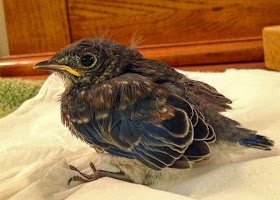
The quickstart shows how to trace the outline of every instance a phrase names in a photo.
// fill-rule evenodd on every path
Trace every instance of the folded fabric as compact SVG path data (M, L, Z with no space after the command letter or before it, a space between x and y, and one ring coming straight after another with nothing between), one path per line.
M60 118L60 107L58 99L64 88L61 80L53 75L47 79L37 96L27 101L16 111L0 120L0 199L51 199L55 200L64 199L134 199L221 199L280 199L280 144L280 73L262 70L229 70L223 73L202 73L190 72L186 73L191 78L206 82L214 86L222 93L233 100L233 110L224 114L240 122L245 126L252 129L258 130L260 134L267 136L275 141L275 146L272 151L263 151L255 149L248 149L222 144L214 148L210 160L202 166L198 166L182 177L149 187L125 182L109 178L104 178L85 184L76 183L70 186L66 185L69 179L76 173L68 168L69 163L86 173L91 173L88 163L93 162L98 169L118 171L111 166L104 165L94 150L76 138L72 136L68 129L62 125Z

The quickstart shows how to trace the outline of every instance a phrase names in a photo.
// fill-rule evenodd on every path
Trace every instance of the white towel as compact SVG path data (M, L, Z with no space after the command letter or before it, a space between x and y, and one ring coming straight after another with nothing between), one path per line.
M193 169L185 176L175 180L149 187L120 181L109 178L104 178L85 184L74 184L68 187L67 182L76 173L69 169L68 164L72 164L86 173L90 173L89 162L93 162L98 169L115 170L112 166L106 166L99 162L98 157L93 149L71 135L67 128L63 126L60 119L59 96L63 90L63 84L59 78L53 75L49 77L36 97L27 101L15 112L0 120L0 199L48 199L52 200L69 199L104 199L108 200L129 199L159 199L163 200L197 199L280 199L280 73L262 70L228 70L223 73L209 73L187 72L186 74L191 78L206 82L217 88L222 93L233 100L233 110L224 114L240 122L245 126L258 131L260 135L264 135L275 141L275 146L272 151L265 151L253 149L243 149L224 145L214 149L208 164ZM233 149L238 149L240 153L232 153Z

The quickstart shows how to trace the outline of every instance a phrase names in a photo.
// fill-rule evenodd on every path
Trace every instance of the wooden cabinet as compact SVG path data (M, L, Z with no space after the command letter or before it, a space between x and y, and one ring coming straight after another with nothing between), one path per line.
M280 24L280 1L269 0L181 0L76 0L4 0L4 6L10 51L11 55L41 53L43 57L45 53L58 51L66 45L81 38L98 37L107 31L107 36L111 39L127 45L135 33L142 36L143 41L137 48L147 57L161 60L173 66L184 66L218 64L232 63L263 62L262 29L267 26Z

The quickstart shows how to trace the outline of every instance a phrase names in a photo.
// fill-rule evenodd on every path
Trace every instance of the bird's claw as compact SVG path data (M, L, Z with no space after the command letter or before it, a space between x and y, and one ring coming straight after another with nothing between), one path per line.
M84 173L80 171L75 167L73 165L69 165L70 169L78 172L82 177L81 177L77 175L76 175L69 179L68 184L69 186L72 181L78 181L82 183L85 183L93 181L103 177L104 176L102 171L100 170L96 170L96 169L93 163L90 163L90 166L93 172L93 174L89 174L89 175Z

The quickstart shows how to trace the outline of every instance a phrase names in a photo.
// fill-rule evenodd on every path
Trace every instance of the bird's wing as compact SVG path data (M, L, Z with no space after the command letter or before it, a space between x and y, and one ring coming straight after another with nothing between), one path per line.
M114 155L135 159L150 168L157 170L167 167L180 168L186 168L190 167L189 161L199 160L209 155L210 151L209 147L207 143L215 140L215 133L211 126L204 121L204 117L185 100L174 94L170 94L166 93L165 89L153 83L147 79L139 75L132 75L124 77L118 77L107 83L112 89L114 98L103 90L92 92L96 95L91 97L91 102L99 102L101 97L102 92L107 95L108 102L114 102L108 110L105 109L106 104L102 105L91 104L90 108L80 113L75 112L76 115L83 116L84 112L87 117L92 116L85 122L75 120L71 123L77 131L86 141L99 147ZM74 114L69 113L70 116Z
M184 86L186 87L185 91L187 95L194 99L195 102L199 102L201 104L207 104L209 108L210 108L215 111L220 112L226 111L227 109L231 109L230 103L231 105L232 101L223 95L218 92L215 88L203 82L198 81L189 79L188 78L183 81ZM196 105L196 103L193 104Z
M147 59L143 59L135 62L131 67L130 72L137 73L149 77L154 81L159 83L171 88L171 91L178 91L175 93L186 99L193 105L202 104L206 104L213 110L218 112L222 112L232 108L228 105L232 103L230 99L221 94L213 87L203 82L197 81L198 80L193 80L178 72L175 69L164 63L156 60Z

